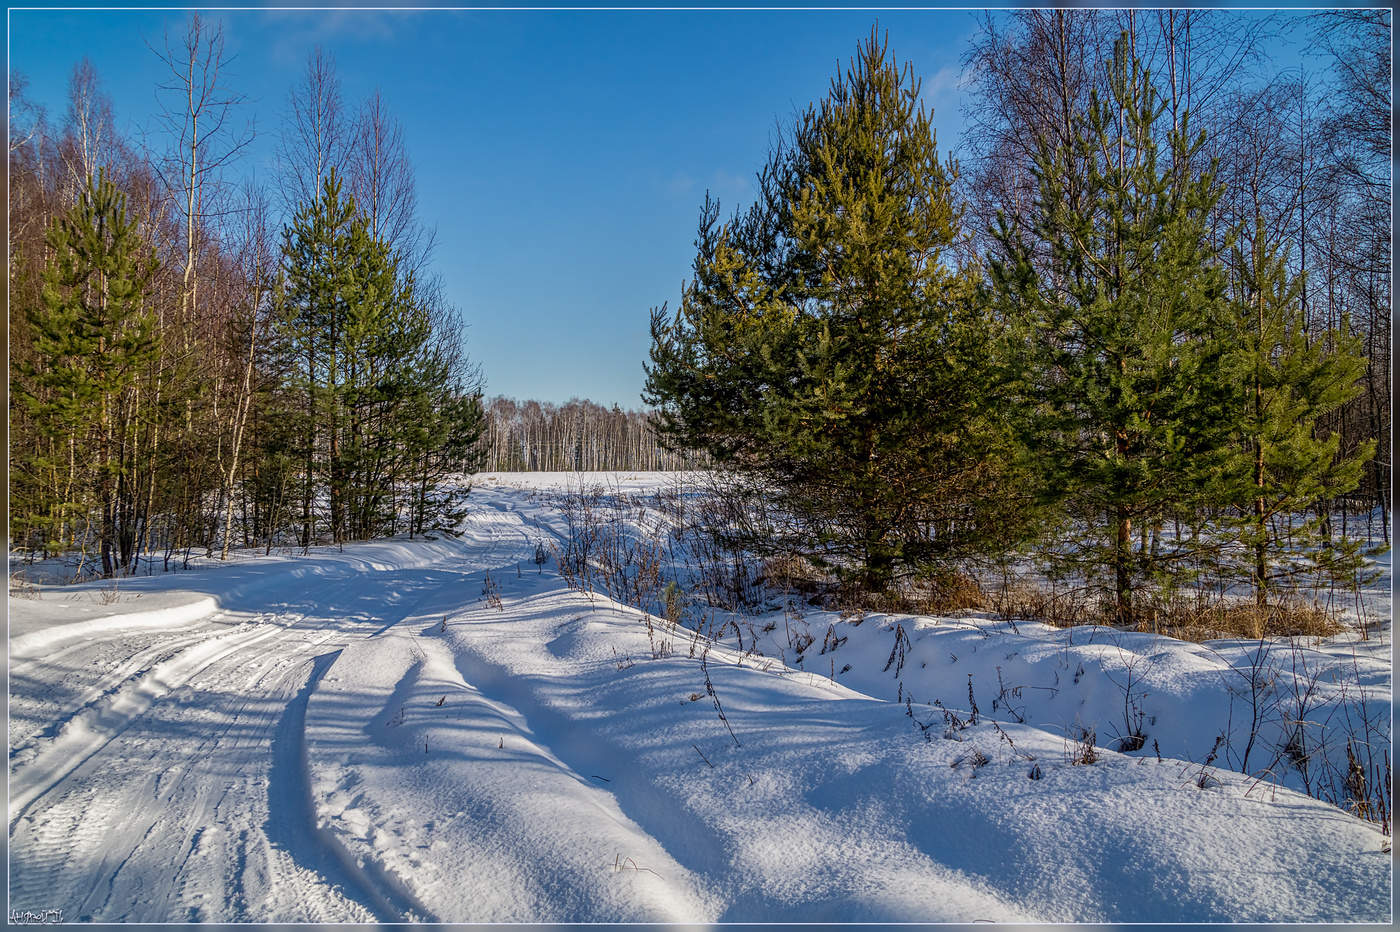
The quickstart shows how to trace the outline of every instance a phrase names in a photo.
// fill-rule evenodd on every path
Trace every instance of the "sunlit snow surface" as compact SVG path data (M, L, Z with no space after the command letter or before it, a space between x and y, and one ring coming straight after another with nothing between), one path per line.
M1377 827L1295 790L1301 779L1280 751L1285 701L1302 675L1314 682L1314 715L1368 716L1390 729L1390 633L1273 645L1262 659L1257 641L1192 644L1098 628L1065 630L968 614L953 618L870 616L857 625L811 607L744 617L743 651L731 636L708 650L686 632L646 631L642 611L566 588L552 560L538 571L533 556L564 529L548 495L580 481L558 473L477 476L461 540L394 541L236 559L175 574L69 587L45 586L10 602L10 907L21 910L63 909L65 920L174 921L981 921L1387 921L1391 914L1391 862ZM1246 753L1250 669L1270 669L1273 717ZM669 475L588 475L609 490L648 494L676 481ZM1074 766L1071 734L1094 728L1098 762ZM1111 750L1139 709L1146 746L1128 754ZM1373 617L1389 617L1390 579L1388 572L1367 595ZM961 721L979 704L979 725L949 729L935 700ZM794 623L815 636L799 664L791 643ZM902 663L886 667L899 629L907 640ZM829 625L841 646L819 652ZM653 660L658 634L673 653ZM1224 732L1213 767L1202 764Z

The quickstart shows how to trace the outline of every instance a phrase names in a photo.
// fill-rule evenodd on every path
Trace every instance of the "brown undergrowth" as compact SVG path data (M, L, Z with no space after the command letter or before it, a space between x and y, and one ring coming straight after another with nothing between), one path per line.
M1337 612L1292 594L1261 606L1251 600L1201 594L1167 596L1140 594L1135 609L1134 630L1151 632L1187 641L1198 642L1216 639L1245 638L1330 637L1345 631ZM1115 626L1113 604L1084 589L1058 588L1019 580L1000 587L987 599L991 608L1002 618L1037 620L1058 628L1086 625Z

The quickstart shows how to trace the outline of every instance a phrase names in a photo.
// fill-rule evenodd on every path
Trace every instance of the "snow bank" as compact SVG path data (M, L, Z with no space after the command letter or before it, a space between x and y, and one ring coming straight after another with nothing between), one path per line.
M268 594L287 587L306 588L368 572L417 568L462 555L463 547L456 539L411 540L405 539L348 544L345 548L315 547L304 554L255 556L243 551L227 564L207 560L194 571L81 583L73 586L37 584L30 587L29 597L10 600L17 610L10 611L9 646L11 661L36 657L60 643L141 628L171 629L189 625L222 609L259 612L269 606Z

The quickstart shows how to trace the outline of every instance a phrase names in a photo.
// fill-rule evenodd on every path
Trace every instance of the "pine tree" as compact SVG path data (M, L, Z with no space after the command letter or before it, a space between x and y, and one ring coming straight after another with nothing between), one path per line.
M1248 573L1258 607L1265 608L1274 581L1302 567L1349 579L1361 565L1355 543L1325 539L1322 516L1303 517L1307 508L1355 489L1374 450L1373 440L1343 455L1336 431L1319 437L1318 420L1358 395L1365 362L1344 318L1340 330L1309 334L1301 305L1302 278L1289 276L1282 250L1269 244L1263 221L1258 222L1252 249L1235 253L1242 286L1238 304L1236 365L1242 389L1239 452L1227 473L1234 486L1230 494L1243 516L1239 524L1240 538L1251 558ZM1288 532L1291 543L1286 545L1272 523L1279 516L1304 518Z
M432 389L417 396L413 416L407 420L411 431L405 439L408 530L411 536L437 530L452 531L465 516L466 500L471 486L466 482L445 482L454 473L469 476L478 469L483 453L478 443L484 431L486 421L479 392L449 379L444 371Z
M260 392L250 425L250 448L243 490L247 507L244 532L248 543L263 546L265 552L269 552L282 531L296 516L297 494L300 487L298 479L303 463L304 432L303 427L304 404L301 398L276 380ZM270 361L273 354L265 352L264 361Z
M387 244L373 235L353 199L343 195L338 174L332 170L314 204L303 204L285 235L279 321L268 362L282 383L283 409L290 415L285 399L301 399L294 419L301 425L298 456L303 468L301 543L306 547L314 537L313 501L325 499L330 535L336 543L396 533L405 521L411 534L455 523L465 492L450 494L441 488L449 472L467 469L483 421L478 392L468 389L460 350L445 346L446 310L432 305L420 292L414 277ZM286 479L284 460L281 467L268 471L266 494L280 501ZM286 458L285 449L266 451Z
M994 340L981 282L974 270L953 268L951 250L961 234L952 192L957 166L939 159L930 117L919 101L919 82L895 61L873 31L844 74L833 79L828 97L806 110L760 174L760 202L720 226L718 205L707 198L699 229L694 273L675 315L654 311L646 400L660 409L657 427L672 447L703 450L721 465L746 475L782 521L757 530L748 542L761 549L796 551L843 569L870 591L882 591L897 574L987 548L998 525L1002 540L1013 539L1015 498L1004 487L1004 434L987 376Z
M315 202L302 204L284 234L283 265L285 280L281 293L279 320L282 367L302 404L299 452L303 470L301 496L301 546L309 546L314 537L316 490L319 476L329 477L331 531L338 542L344 529L339 430L342 412L340 347L346 322L352 271L351 246L355 216L353 200L343 197L341 181L334 170L328 174Z
M66 544L73 541L76 523L97 510L103 575L112 576L130 559L136 535L121 500L132 498L132 468L122 453L132 443L134 387L143 370L158 356L160 344L146 292L157 267L152 249L140 239L135 220L126 216L125 197L101 170L72 207L49 228L46 241L52 255L44 271L43 302L31 319L36 362L17 383L18 395L40 435L49 439L48 454L28 464L31 471L48 475L43 502L23 502L18 510L45 511L51 528Z
M1169 160L1160 162L1153 129L1165 106L1123 37L1115 44L1106 100L1094 95L1070 145L1040 144L1035 175L1038 189L1029 235L1004 223L998 235L1006 256L991 269L1001 312L1010 324L1007 351L1019 380L1021 427L1044 489L1067 508L1085 535L1071 550L1090 572L1109 571L1115 621L1124 625L1134 620L1133 591L1146 578L1171 571L1166 555L1146 545L1146 533L1172 514L1191 509L1204 482L1228 452L1230 378L1224 365L1228 308L1223 263L1205 234L1220 190L1210 173L1191 170L1205 136L1189 137L1186 118L1170 135ZM1039 272L1033 258L1036 248L1049 248L1048 270ZM1143 546L1133 553L1135 525L1144 533Z
M333 513L333 526L339 529L338 537L373 537L383 526L392 530L395 522L392 489L398 451L390 436L403 401L418 388L409 361L427 339L431 329L425 313L415 302L413 276L401 274L398 264L385 245L375 240L361 218L352 222L343 262L348 273L344 286L345 317L334 354L341 364L336 405L344 412L343 437L337 438L331 464L331 501L339 506Z

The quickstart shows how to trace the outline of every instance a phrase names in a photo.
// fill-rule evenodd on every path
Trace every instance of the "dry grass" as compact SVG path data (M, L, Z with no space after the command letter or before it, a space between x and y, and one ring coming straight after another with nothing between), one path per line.
M861 616L872 613L926 615L944 615L963 610L989 610L993 606L987 595L974 577L956 569L917 579L883 592L872 592L849 580L840 583L830 578L819 590L823 607L838 611L847 616Z
M1032 619L1060 628L1082 625L1116 625L1114 607L1101 591L1085 587L1053 586L1038 580L1009 579L994 587L984 587L977 578L962 570L944 570L928 574L882 593L872 592L823 572L802 557L773 557L764 563L762 578L813 596L813 601L848 616L863 617L867 613L945 615L964 610L992 611L1006 619ZM1260 607L1251 600L1198 591L1159 595L1140 590L1135 593L1135 629L1193 642L1234 638L1330 637L1345 631L1336 612L1291 594Z
M1152 597L1138 593L1135 628L1191 642L1233 638L1330 637L1345 630L1336 615L1319 605L1293 596L1259 607L1251 600L1196 596ZM1032 619L1060 628L1081 625L1114 625L1113 605L1083 589L1053 589L1025 581L1015 581L994 592L987 601L1001 617Z
M35 584L21 573L14 573L10 575L9 590L10 598L18 598L34 600L41 597Z
M1230 603L1173 613L1158 621L1155 628L1147 628L1186 641L1207 641L1213 638L1280 638L1297 637L1324 638L1343 633L1344 628L1334 615L1321 607L1298 598L1261 607L1250 603Z
M855 578L824 570L800 555L778 555L769 557L762 562L756 581L787 593L797 592L808 598L812 604L850 616L863 616L871 613L941 615L963 610L990 610L992 606L987 594L974 576L956 569L934 571L897 583L885 591L877 592L864 588Z
M915 586L915 597L918 614L944 614L961 610L982 610L990 607L988 597L976 579L967 573L953 570L936 574Z
M1034 619L1058 628L1102 623L1098 608L1084 591L1072 589L1052 589L1018 579L1000 587L989 597L989 607L1001 617L1011 619Z
M1137 626L1139 630L1147 630L1184 640L1197 641L1226 638L1250 639L1296 637L1330 637L1345 630L1334 614L1316 604L1297 598L1289 598L1260 607L1252 601L1217 600L1212 604L1199 604L1194 600L1180 599L1148 606Z
M1097 737L1094 729L1078 725L1066 739L1066 758L1071 765L1080 766L1089 766L1100 760L1096 745Z
M829 577L805 558L799 555L786 554L768 557L762 561L756 582L769 584L785 591L796 591L809 594L820 590L829 583Z

